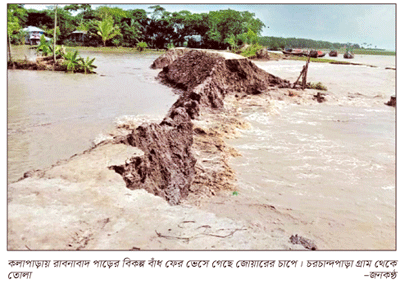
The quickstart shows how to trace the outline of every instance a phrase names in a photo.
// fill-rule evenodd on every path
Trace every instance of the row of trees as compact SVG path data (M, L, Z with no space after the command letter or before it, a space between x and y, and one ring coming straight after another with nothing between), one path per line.
M230 9L214 11L207 13L194 13L184 10L177 12L170 12L159 5L150 6L150 13L142 9L126 10L117 7L101 6L94 10L90 4L72 4L56 9L50 6L43 10L26 9L20 4L8 4L8 31L10 42L14 44L22 44L24 40L24 35L20 29L27 26L36 26L44 30L49 37L53 37L55 13L57 12L57 26L56 31L57 43L67 45L72 44L68 37L75 30L86 31L84 45L93 46L103 45L133 47L137 46L141 48L148 47L159 49L175 46L184 46L201 48L224 49L228 48L235 49L244 43L251 44L257 43L272 49L294 48L339 49L347 44L298 38L260 37L262 29L266 26L254 14L247 11L241 12ZM350 44L354 48L360 48L359 44Z
M263 45L275 50L286 48L301 48L324 49L329 49L336 50L346 46L350 46L353 48L358 49L361 47L357 44L347 43L331 43L333 42L315 40L299 38L291 38L273 37L269 37L266 36L259 38L259 44Z
M25 9L23 5L15 4L8 4L8 11L10 18L14 17L11 23L18 22L18 26L9 32L12 44L18 44L24 42L20 27L35 26L45 30L47 36L52 37L54 32L54 21L55 11L57 11L57 20L58 26L56 30L57 42L61 44L69 44L69 35L76 30L86 31L85 45L95 46L101 45L135 47L139 42L153 48L161 49L170 46L183 46L219 49L224 49L247 43L255 42L265 25L254 14L246 11L242 12L229 9L204 13L192 13L188 11L170 12L159 5L149 7L152 12L147 12L143 9L125 10L115 7L101 6L93 10L90 4L70 4L56 10L52 7L43 10Z

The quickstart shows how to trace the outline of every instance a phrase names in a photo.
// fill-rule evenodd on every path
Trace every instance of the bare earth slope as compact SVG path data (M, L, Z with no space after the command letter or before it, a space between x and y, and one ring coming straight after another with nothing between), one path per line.
M186 53L160 71L159 77L163 82L184 91L160 124L155 123L142 125L125 138L121 139L121 142L141 149L145 153L143 157L137 157L122 167L112 167L116 172L122 175L128 187L132 189L141 188L164 198L172 205L180 204L181 200L187 197L190 191L197 191L190 187L201 171L208 181L220 171L211 171L206 172L199 168L195 171L196 159L192 152L193 142L193 137L200 134L194 131L193 120L202 120L202 115L215 114L214 119L222 113L226 112L224 105L225 96L240 93L252 95L266 91L270 85L288 86L289 82L274 77L244 58L235 56L235 59L226 59L223 53L207 52L199 50L194 50ZM216 142L210 139L210 149L203 149L203 153L213 151ZM219 150L225 153L226 147ZM233 122L224 121L229 125Z

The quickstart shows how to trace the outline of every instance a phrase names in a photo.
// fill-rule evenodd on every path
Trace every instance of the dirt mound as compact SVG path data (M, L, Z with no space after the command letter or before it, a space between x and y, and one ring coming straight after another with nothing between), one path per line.
M183 48L174 48L176 49L171 49L166 53L156 59L151 66L151 68L155 69L159 69L169 65L179 57L183 55L187 52L189 51L189 49Z
M386 103L385 103L386 105L396 107L396 96L391 96L390 100Z
M204 83L206 78L211 78L210 81L215 82L220 88L230 92L234 91L239 92L245 92L251 94L256 94L266 90L269 85L284 87L290 82L278 78L266 72L258 67L252 62L246 59L225 59L217 53L210 53L202 51L194 50L187 53L186 55L163 69L159 76L164 82L181 89L187 90ZM273 82L270 84L271 78Z
M229 93L235 93L258 94L268 89L271 85L286 86L289 82L273 76L258 67L247 59L226 59L217 53L213 53L197 50L187 52L169 65L164 67L158 76L163 82L184 91L171 108L168 114L160 124L142 124L120 142L140 148L145 154L139 157L132 158L123 165L111 167L124 178L128 188L132 189L143 188L150 192L163 197L172 205L179 204L183 198L187 197L189 192L201 188L200 182L204 185L215 185L221 176L225 179L230 179L234 176L226 162L226 153L233 152L220 141L228 133L222 132L200 133L194 130L192 119L198 118L203 114L217 114L224 110L224 98ZM217 157L221 165L214 164L207 168L198 163L193 153L194 148L196 152L196 157L202 157L202 154ZM204 137L214 137L208 141L204 141ZM191 187L195 180L196 187ZM194 139L195 135L202 138Z
M143 188L152 193L165 199L172 205L179 204L181 199L187 197L190 185L195 172L194 168L196 161L192 154L191 149L193 141L192 129L193 125L185 112L181 112L182 116L179 124L178 121L174 127L169 127L164 124L144 124L135 129L127 138L125 143L143 150L146 155L132 158L124 165L118 166L111 166L110 168L121 174L125 181L128 188L133 189Z
M231 92L241 92L249 94L258 94L267 90L269 86L290 87L290 82L271 75L258 67L252 62L246 59L226 59L216 53L210 53L202 51L193 50L164 68L158 77L165 83L169 85L186 91L178 100L172 108L186 105L191 101L190 105L194 104L218 109L223 107L223 101L226 93Z

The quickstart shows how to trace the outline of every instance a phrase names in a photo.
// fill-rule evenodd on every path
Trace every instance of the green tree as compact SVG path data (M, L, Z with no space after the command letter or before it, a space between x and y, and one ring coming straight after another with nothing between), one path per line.
M103 21L98 21L97 26L97 32L98 34L101 38L103 42L103 46L106 46L106 41L120 34L120 30L118 26L114 26L114 21L111 16L109 16L102 20Z
M159 5L148 7L154 10L152 11L146 30L147 39L146 40L152 48L158 48L162 49L173 39L175 32L171 18L171 13L167 11Z
M248 43L251 44L257 44L258 42L258 37L256 33L255 33L249 28L247 33L246 34L247 40L248 38Z
M75 11L82 10L86 11L91 10L91 5L89 4L72 4L64 6L64 10L69 11Z
M121 27L121 36L123 43L123 45L128 46L135 46L135 45L139 40L140 34L141 36L140 24L137 22L132 18L127 18L123 20Z
M144 42L140 42L137 44L137 48L140 52L142 51L149 46Z
M56 17L57 25L56 32L57 42L61 43L68 38L71 32L73 32L76 28L76 20L74 16L69 11L59 7L55 10L55 6L48 6L47 9L40 11L30 10L33 12L29 12L29 25L35 26L39 27L44 30L49 37L54 37L54 29L55 19Z
M111 17L116 25L120 25L123 18L125 18L127 14L126 11L120 8L116 7L100 6L95 10L95 14L98 19L100 20L104 20L110 17Z
M205 35L205 43L212 48L225 48L228 46L227 39L233 36L237 37L239 34L244 34L250 30L256 35L260 34L264 25L259 19L255 18L255 14L245 11L246 12L241 12L229 9L226 10L214 11L209 12L207 18L209 29Z
M230 36L230 37L225 40L225 42L229 44L232 50L236 50L238 47L238 43L237 45L238 41L237 38L233 35Z
M27 12L26 26L35 26L40 28L44 30L50 29L53 26L54 22L54 16L53 11L43 10L39 11L32 9L28 9Z
M15 33L19 33L19 32L21 28L20 23L21 19L25 18L26 14L25 10L22 5L16 4L8 4L7 7L7 33L8 51L9 61L12 61L11 46L11 36Z

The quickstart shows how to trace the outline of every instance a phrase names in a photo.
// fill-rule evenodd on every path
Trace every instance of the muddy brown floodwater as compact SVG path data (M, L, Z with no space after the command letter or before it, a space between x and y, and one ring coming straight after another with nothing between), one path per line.
M238 174L239 186L244 196L257 196L259 201L274 205L278 209L289 208L294 220L285 222L285 230L289 235L300 231L318 242L320 247L332 249L352 249L360 247L371 249L395 249L395 108L384 105L395 92L395 71L386 70L384 66L394 66L394 57L370 56L370 64L377 64L377 68L362 66L345 66L311 63L308 72L309 80L313 82L321 82L328 87L327 101L322 104L313 105L301 104L289 104L275 101L271 112L258 111L254 108L243 111L243 115L252 126L250 130L241 130L242 137L230 142L243 156L233 160L234 167ZM258 62L265 70L293 82L304 64L297 61ZM363 56L362 61L369 64L368 56Z
M62 72L15 70L8 70L8 182L15 181L28 171L49 166L61 159L65 159L88 148L94 143L104 138L117 124L143 117L162 119L168 110L176 99L171 89L156 82L155 78L159 71L150 69L151 63L160 55L154 54L150 55L109 53L110 54L80 52L82 57L90 56L96 58L94 64L98 66L94 75L74 74L66 74ZM28 54L28 58L34 58L33 50L18 50L21 58L24 53Z
M230 191L233 187L216 192L214 197L188 201L176 206L169 206L166 201L143 190L128 190L121 176L106 167L126 163L127 157L142 155L137 148L121 144L105 144L33 176L16 182L26 171L45 168L84 150L109 137L108 133L116 131L116 126L139 125L144 121L161 121L178 98L171 89L155 79L160 70L149 69L157 55L80 52L84 56L96 57L97 75L70 74L42 71L8 70L8 119L9 249L128 249L132 248L155 249L305 249L289 241L295 235L312 240L321 250L395 250L395 141L395 108L384 105L396 91L395 71L384 67L395 67L395 58L390 56L362 56L358 60L378 67L310 63L308 77L310 82L321 82L328 87L322 104L312 99L313 94L299 91L290 97L287 89L275 89L243 97L227 96L224 103L238 121L243 119L243 126L230 140L228 134L218 145L238 153L222 160L235 170L236 194ZM261 68L292 83L298 76L305 62L283 60L255 63ZM204 121L193 119L196 129L205 133L209 124L219 124L203 114ZM203 166L218 159L211 151L207 157L199 155L201 149L194 149L199 164ZM57 234L50 240L45 229L54 226ZM35 57L31 51L19 50L19 56ZM214 128L228 133L229 123ZM194 142L207 142L194 135ZM219 112L221 119L230 113Z

